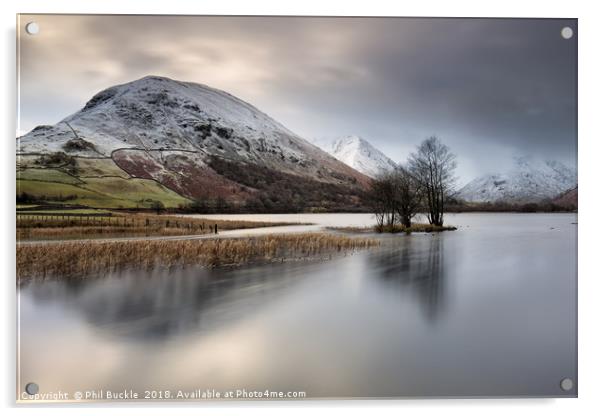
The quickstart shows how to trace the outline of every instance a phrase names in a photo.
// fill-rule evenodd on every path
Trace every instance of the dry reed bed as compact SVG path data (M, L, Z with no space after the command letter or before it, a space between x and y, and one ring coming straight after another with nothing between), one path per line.
M22 280L33 278L82 277L130 267L149 269L159 266L166 267L193 265L212 267L227 265L240 265L252 262L266 262L278 260L316 257L325 254L367 248L379 245L378 240L363 238L353 238L323 233L308 233L304 234L276 235L231 239L127 241L121 242L63 242L52 244L17 245L17 279Z
M227 230L290 225L297 225L297 223L248 221L232 220L219 220L162 215L134 214L121 214L103 217L99 216L66 216L58 215L30 216L17 216L17 239L54 238L69 237L85 235L89 238L99 235L132 235L165 236L196 234L208 234L213 232L216 224L219 230Z
M191 230L187 228L171 228L141 227L91 226L87 227L83 226L76 226L63 228L56 227L44 228L17 228L16 238L21 241L25 240L40 239L57 240L79 238L85 239L96 238L134 236L176 236L206 234L211 232L207 230Z

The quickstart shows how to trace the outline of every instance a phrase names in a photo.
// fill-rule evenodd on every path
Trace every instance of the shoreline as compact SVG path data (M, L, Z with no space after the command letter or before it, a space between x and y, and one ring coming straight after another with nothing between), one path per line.
M416 223L408 227L397 224L392 227L384 226L379 230L377 225L364 227L326 227L326 230L336 231L343 233L372 234L382 235L383 234L398 234L405 233L403 234L422 233L436 233L448 231L456 231L458 227L449 225L437 226L429 224Z

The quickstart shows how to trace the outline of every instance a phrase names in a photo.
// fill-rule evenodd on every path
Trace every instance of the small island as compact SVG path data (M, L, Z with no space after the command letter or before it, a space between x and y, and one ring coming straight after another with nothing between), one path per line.
M386 232L390 233L435 232L457 230L452 226L444 226L444 213L454 185L456 164L456 156L450 151L449 147L441 142L436 136L432 136L421 143L417 148L416 152L411 154L405 164L377 175L371 185L369 196L376 220L375 231L381 233ZM429 224L411 222L420 213L424 212Z

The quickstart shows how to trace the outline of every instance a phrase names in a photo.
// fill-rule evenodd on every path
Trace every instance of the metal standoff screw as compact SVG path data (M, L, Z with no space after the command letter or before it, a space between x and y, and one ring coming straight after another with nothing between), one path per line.
M26 383L25 390L29 395L33 395L37 394L39 390L39 386L35 383L31 382L27 384Z
M565 378L561 380L560 385L561 389L565 391L569 391L573 389L573 384L574 384L571 378Z

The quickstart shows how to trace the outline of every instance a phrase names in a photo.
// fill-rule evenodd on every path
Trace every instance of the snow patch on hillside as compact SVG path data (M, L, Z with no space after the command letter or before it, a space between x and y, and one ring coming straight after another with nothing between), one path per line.
M577 174L576 170L568 167L561 162L550 160L543 161L527 156L514 158L514 166L509 172L485 175L471 181L458 192L458 197L469 202L492 202L501 201L518 203L535 202L548 198L553 198L577 185Z

